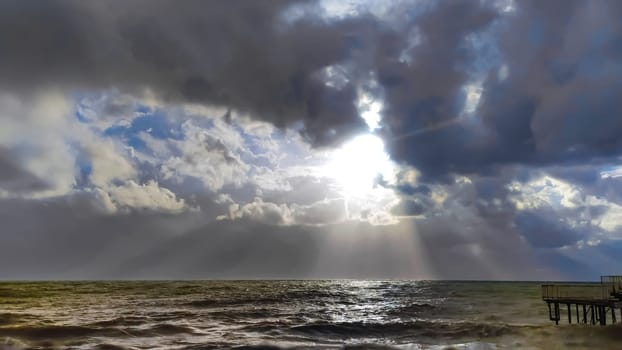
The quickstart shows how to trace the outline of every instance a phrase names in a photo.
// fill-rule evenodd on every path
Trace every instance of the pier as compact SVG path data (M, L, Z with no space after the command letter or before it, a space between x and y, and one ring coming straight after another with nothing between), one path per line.
M562 314L566 312L569 325L574 322L579 324L606 325L609 318L613 324L617 322L616 308L620 310L620 316L619 318L622 322L622 276L601 276L601 283L564 283L546 284L542 285L542 299L547 303L549 314L549 319L557 324L562 318Z

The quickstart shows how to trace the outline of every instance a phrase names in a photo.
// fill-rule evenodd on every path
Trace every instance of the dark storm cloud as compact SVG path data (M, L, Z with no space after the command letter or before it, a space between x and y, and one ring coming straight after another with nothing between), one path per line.
M305 124L304 134L315 144L326 144L360 129L364 124L357 114L355 103L355 85L348 84L339 89L327 87L319 75L323 68L347 60L352 50L352 35L375 23L370 18L326 22L314 15L287 23L285 11L298 3L294 1L126 1L90 2L67 0L55 0L36 4L19 1L3 1L0 5L0 62L1 89L14 91L27 91L58 86L69 89L115 88L135 93L148 89L164 100L197 102L220 105L246 112L281 127L303 120Z
M611 165L597 162L594 164L580 164L575 166L551 167L542 168L542 170L554 177L565 181L581 188L584 193L593 195L599 198L603 198L613 203L622 205L622 194L620 190L622 186L622 177L616 176L604 176L603 169L611 169Z
M518 214L515 221L522 234L529 242L533 247L552 248L557 248L574 244L581 239L588 236L587 232L581 232L575 228L573 228L567 223L559 220L556 214L542 210L538 211L525 211Z
M202 198L201 211L173 214L145 211L133 211L122 214L103 215L91 193L83 193L43 200L0 199L0 220L4 223L0 235L0 278L35 279L116 278L163 278L167 279L204 278L406 278L508 279L559 278L555 273L566 268L552 263L550 271L538 270L542 261L555 254L552 247L574 243L580 238L587 238L592 234L569 226L550 226L563 217L556 213L545 210L546 220L526 220L532 223L530 228L513 224L521 214L516 214L512 206L504 200L494 206L490 202L503 193L496 189L496 179L485 178L444 188L448 199L436 207L430 197L437 185L428 194L418 193L415 199L425 201L426 207L420 219L405 219L399 224L387 226L373 226L365 222L349 222L321 226L281 225L245 218L234 220L215 221L210 219L226 211L227 204L216 204L208 198ZM483 203L482 191L489 192ZM524 215L539 215L536 211Z
M570 280L593 281L596 276L607 274L603 270L603 266L588 265L572 256L565 255L556 250L545 250L538 255L543 265L552 267L556 269L558 273L554 278L561 281ZM581 252L581 254L586 254L586 252Z
M568 164L589 159L596 161L620 154L622 143L621 101L619 95L622 70L620 63L622 28L620 24L620 6L618 1L521 1L515 3L516 11L496 17L497 21L490 27L493 16L474 6L461 8L462 2L451 2L435 11L438 19L420 27L424 42L412 51L413 65L396 63L391 70L381 66L379 76L387 92L388 141L394 158L414 164L425 176L442 179L448 173L491 173L508 164ZM487 54L480 48L471 52L465 40L469 34L488 27L492 37L482 37L482 41L493 41L500 60L486 72L480 104L473 117L454 121L458 116L462 99L455 99L463 85L472 80L473 66Z
M476 217L465 223L454 218L440 217L432 217L416 221L416 229L420 234L420 245L422 250L428 252L426 255L429 266L433 275L451 279L479 279L483 276L494 279L514 278L521 279L546 278L548 273L536 270L540 263L529 245L521 241L520 234L515 230L505 228L501 232L496 222Z
M0 217L4 224L1 232L0 259L0 279L106 279L270 278L510 278L541 276L532 270L534 263L528 248L517 241L517 235L497 235L492 226L474 229L465 234L459 223L437 218L391 226L375 226L361 222L351 222L322 227L302 226L280 226L247 220L229 221L209 221L201 214L166 215L143 212L124 215L100 215L86 196L43 201L0 200Z
M17 195L30 192L44 190L49 188L48 184L43 180L23 168L16 160L17 156L12 152L4 147L0 147L0 189L4 190Z
M404 215L408 216L413 215L419 215L424 214L427 208L425 204L421 203L421 201L417 199L413 200L414 199L403 199L399 204L392 209L392 213L396 215Z
M456 146L465 143L473 136L462 125L454 122L460 112L458 100L462 88L469 78L469 68L475 58L465 43L468 35L476 33L487 28L497 16L493 9L469 1L449 1L441 3L428 13L415 20L420 43L410 50L406 60L398 60L379 51L379 62L377 68L378 81L384 87L386 106L386 124L388 148L394 158L406 161L420 168L426 174L440 168L444 171L451 171L450 164L446 164L460 151Z
M0 200L0 218L4 223L0 238L0 279L153 278L183 279L188 278L246 278L377 277L415 277L409 274L410 247L392 246L385 240L378 240L378 233L389 239L392 234L365 223L334 225L335 232L319 228L295 226L287 227L242 220L236 221L210 221L205 219L206 213L189 213L181 215L166 215L145 213L135 213L124 215L100 215L86 195L45 201Z
M448 173L491 173L507 163L559 163L620 154L622 125L619 91L622 86L620 4L615 1L517 1L515 11L502 14L488 1L445 1L422 6L397 4L389 22L366 14L329 20L310 10L301 17L287 19L287 11L301 4L290 1L122 1L92 2L61 0L40 3L4 0L0 5L0 71L2 88L15 91L58 86L69 89L116 88L139 94L146 89L167 101L189 101L219 105L247 112L282 128L303 121L303 133L312 144L329 144L364 129L356 108L357 88L365 85L368 77L375 77L378 86L369 90L384 96L384 136L393 159L414 165L426 176L445 180ZM486 75L481 102L473 121L459 118L464 102L464 86L479 75ZM343 78L338 87L325 85L325 68L342 66ZM502 64L507 68L507 78L498 74ZM304 2L307 10L318 4Z
M469 249L484 250L481 254L486 257L486 261L504 261L499 252L508 252L515 245L546 255L543 251L585 244L585 242L616 234L606 231L600 224L611 219L610 206L607 201L616 202L616 197L603 190L607 183L617 179L602 179L585 187L573 182L563 183L564 188L555 188L555 184L540 180L545 172L539 169L515 167L505 169L494 176L473 175L466 181L455 180L450 184L429 184L430 192L400 192L401 201L393 210L394 215L421 215L417 220L424 244L430 249L443 250L448 254L470 255ZM438 273L449 273L439 259L436 263ZM600 204L586 199L592 195L602 199ZM559 204L564 195L572 204ZM524 184L516 188L508 187L510 183ZM575 194L565 191L580 191ZM580 173L587 171L579 168ZM538 261L539 257L534 257L534 261Z
M452 123L460 111L456 101L461 88L468 78L466 67L471 59L469 49L465 45L465 40L468 35L486 28L495 18L495 13L492 9L479 6L473 2L463 1L449 1L443 3L417 21L421 43L409 52L411 62L397 60L393 57L380 57L381 62L378 66L378 81L385 88L386 100L386 122L389 130L388 145L393 156L399 160L405 160L416 165L426 171L438 164L443 167L446 160L456 153L456 145L463 142L464 134L462 125Z

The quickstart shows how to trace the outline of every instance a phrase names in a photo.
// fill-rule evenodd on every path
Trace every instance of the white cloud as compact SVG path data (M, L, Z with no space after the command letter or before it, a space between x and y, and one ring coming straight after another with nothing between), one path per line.
M63 95L53 92L28 96L0 95L0 146L11 151L16 163L33 176L47 185L43 188L38 188L28 193L15 194L5 191L4 196L45 197L62 195L68 193L72 188L75 182L75 156L67 142L68 128L68 119L71 114L71 105Z
M611 169L604 170L600 173L601 177L605 179L608 178L615 178L622 177L622 166L617 166L610 168Z
M188 208L183 199L178 199L174 193L167 189L160 187L156 181L149 181L144 184L139 184L132 180L121 185L115 186L110 186L104 189L98 188L94 191L102 206L106 211L112 213L117 211L140 210L145 210L169 212L180 212Z
M135 178L137 172L134 167L126 157L122 155L122 151L119 148L112 140L108 140L93 138L88 139L85 137L82 144L88 155L91 163L92 171L90 178L91 183L97 186L106 186L111 182L117 180L127 180Z
M161 172L164 178L180 182L187 176L194 177L200 180L208 190L216 192L226 185L240 186L247 181L247 174L250 167L241 160L239 152L241 145L240 137L229 130L221 134L217 131L200 127L189 121L182 125L185 138L179 141L170 141L178 150L179 155L170 158L162 162ZM220 130L224 129L221 125Z
M621 235L617 232L622 226L622 206L601 197L586 193L580 187L549 176L543 176L525 183L513 182L507 187L514 193L509 198L516 206L518 210L533 210L545 208L549 208L561 215L572 215L564 218L572 227L588 223L609 232L611 237ZM589 210L590 207L605 207L604 211L601 215L593 216Z
M125 127L129 126L134 118L143 114L135 111L138 105L138 101L134 97L113 91L110 91L99 94L89 94L80 99L76 105L76 112L90 125L100 130L105 130L110 127L117 126Z
M622 232L618 232L622 227L622 207L618 204L610 202L602 198L598 198L594 196L588 196L586 199L587 204L594 206L601 205L607 207L607 211L601 216L597 219L593 220L594 224L600 227L609 232L616 233L618 238L622 238Z
M233 220L240 219L247 219L264 223L283 225L301 225L320 226L355 221L363 221L375 225L385 225L398 223L398 221L389 211L393 204L377 209L358 205L355 213L348 209L348 204L344 198L324 199L307 205L266 202L257 196L252 202L241 205L236 203L230 204L228 215L218 217L222 220L227 219Z
M397 180L397 184L400 186L404 186L406 185L411 187L415 187L418 185L419 179L421 175L417 169L410 167L402 167L398 172L396 176Z
M556 209L565 208L572 208L576 207L584 202L584 196L578 187L550 176L543 176L527 183L513 182L507 187L515 194L510 198L519 210L538 208L544 206L550 206Z
M11 160L26 173L18 176L32 176L46 186L39 185L28 192L13 193L5 188L0 188L0 194L4 197L12 197L37 198L59 196L74 196L82 194L90 194L101 211L108 213L133 210L146 210L176 212L188 209L183 199L179 199L171 190L161 187L154 179L139 185L136 179L138 173L131 161L127 156L127 148L118 140L103 136L98 132L99 128L116 123L113 115L100 114L105 110L111 110L106 103L111 103L109 98L100 97L106 101L89 101L97 105L91 109L87 103L79 105L87 123L78 121L73 114L74 110L67 96L49 92L44 94L29 96L19 96L4 95L0 96L0 120L3 126L0 130L0 146L7 150L6 154L16 159ZM78 157L85 157L84 161L89 167L89 184L81 188L76 187L78 168Z
M254 167L253 172L250 178L259 188L263 190L274 191L289 191L293 190L292 186L288 180L288 171L281 169L272 169L267 167L263 167Z
M264 223L277 225L288 224L292 224L293 222L291 211L287 205L283 204L278 205L274 203L265 202L260 198L255 198L253 202L248 203L241 206L238 204L231 204L229 208L229 219L248 219L259 222ZM221 217L219 218L223 219L226 217Z
M316 202L310 205L292 205L292 211L293 221L298 224L316 225L321 224L330 224L343 222L347 219L346 204L345 200L342 198L338 198L334 199L327 199Z

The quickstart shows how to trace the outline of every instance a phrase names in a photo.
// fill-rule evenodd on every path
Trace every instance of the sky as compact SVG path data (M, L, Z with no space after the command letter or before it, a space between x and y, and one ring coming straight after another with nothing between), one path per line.
M295 278L558 280L595 280L602 274L619 274L622 263L622 2L615 0L588 1L562 0L408 0L226 1L114 0L104 1L52 0L41 2L0 1L0 279L232 279Z

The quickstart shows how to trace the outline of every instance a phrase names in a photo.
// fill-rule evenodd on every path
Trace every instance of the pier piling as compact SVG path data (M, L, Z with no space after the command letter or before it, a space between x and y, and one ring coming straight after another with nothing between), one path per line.
M579 304L575 304L576 318L576 322L579 323L581 322L579 316Z

